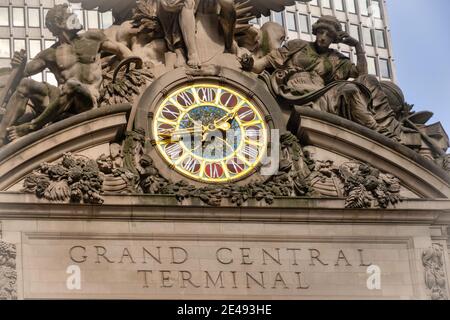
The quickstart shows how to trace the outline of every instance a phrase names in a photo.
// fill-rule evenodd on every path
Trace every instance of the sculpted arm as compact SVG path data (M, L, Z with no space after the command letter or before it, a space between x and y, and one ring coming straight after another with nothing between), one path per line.
M46 50L37 56L26 65L24 73L24 77L28 77L39 73L44 71L47 67L47 63L46 58L50 53L50 52Z
M358 45L355 46L357 58L357 66L359 75L367 75L368 73L368 66L367 62L366 55L361 44L359 42Z
M264 57L255 60L254 63L253 67L251 71L257 74L259 74L263 72L266 68L270 66L270 61L268 56L264 56Z
M101 49L105 51L116 55L122 60L131 56L132 56L132 52L127 46L122 43L117 42L109 40L107 40L103 42L102 47Z
M356 78L359 74L359 76L366 75L368 74L368 67L367 60L365 54L366 54L360 42L354 38L353 38L347 34L345 34L341 42L355 48L356 53L357 57L357 63L358 75L351 75Z

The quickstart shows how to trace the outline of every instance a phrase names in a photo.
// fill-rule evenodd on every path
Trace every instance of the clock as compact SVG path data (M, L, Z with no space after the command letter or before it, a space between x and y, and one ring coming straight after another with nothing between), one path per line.
M268 145L268 129L262 112L255 103L251 101L236 90L229 87L207 83L199 83L192 85L187 85L170 92L155 110L152 126L152 130L154 138L153 143L160 155L172 169L187 177L200 182L211 183L227 183L239 180L253 173L260 164Z
M261 174L261 168L267 164L267 160L271 155L271 146L272 130L276 128L273 118L281 115L281 111L273 117L266 104L278 105L260 83L234 71L227 71L220 77L187 77L177 70L170 75L164 76L153 83L141 97L135 117L135 128L143 128L146 133L146 151L162 176L175 182L185 180L194 185L221 184L235 183L243 185L252 181L260 181L269 178ZM247 82L254 87L246 86Z

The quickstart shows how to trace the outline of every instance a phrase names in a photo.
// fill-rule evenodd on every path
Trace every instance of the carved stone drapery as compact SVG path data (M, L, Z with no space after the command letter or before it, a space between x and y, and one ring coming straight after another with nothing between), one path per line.
M5 242L0 240L0 300L17 300L17 282L16 259L16 246Z
M430 291L431 299L434 300L448 300L448 293L447 289L446 276L444 266L444 253L442 245L438 244L433 244L430 248L426 249L422 254L422 262L425 269L425 282L427 287Z

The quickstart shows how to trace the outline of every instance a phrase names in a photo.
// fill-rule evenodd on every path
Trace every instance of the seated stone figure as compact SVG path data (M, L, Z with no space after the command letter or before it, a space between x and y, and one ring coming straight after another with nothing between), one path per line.
M14 140L31 132L39 129L49 123L57 120L67 114L77 114L97 107L100 95L99 91L103 78L100 52L108 52L116 55L121 59L131 56L131 51L125 46L108 40L101 30L93 30L78 34L82 27L76 15L71 13L67 5L58 5L48 11L46 18L46 25L58 40L54 46L41 52L31 61L26 65L22 80L15 93L11 98L6 108L6 112L15 113L7 118L8 134L10 140ZM26 77L39 73L48 68L54 74L60 86L56 87L49 84L35 81ZM17 125L17 121L24 113L29 99L32 103L34 111L37 117L30 122ZM20 63L21 56L16 53L13 63Z
M283 47L272 51L264 57L257 59L248 57L242 61L244 69L257 73L261 73L265 70L271 72L271 85L274 92L278 95L298 105L303 105L342 116L383 134L389 137L398 139L401 128L376 77L368 75L366 58L361 44L344 32L338 20L332 16L322 16L313 26L313 33L316 37L316 42L308 42L300 39L290 41ZM330 48L332 43L343 43L355 48L358 60L355 66L350 59L336 50ZM357 79L354 81L346 81L351 78Z
M236 21L236 13L234 0L141 0L140 4L148 7L158 19L162 27L166 44L169 50L177 54L178 60L176 64L178 67L184 65L184 52L186 49L187 61L187 65L194 68L199 67L201 63L197 46L196 37L196 15L198 11L210 13L218 13L219 21L222 28L226 50L231 51L236 50L233 39Z

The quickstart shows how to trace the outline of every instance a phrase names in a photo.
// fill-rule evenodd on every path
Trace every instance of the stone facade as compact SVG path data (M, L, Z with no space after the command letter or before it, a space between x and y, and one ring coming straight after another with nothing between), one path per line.
M109 29L79 34L81 26L66 6L57 6L48 12L46 23L61 42L29 62L23 52L15 53L11 69L3 74L5 85L0 94L0 299L77 299L81 298L200 299L449 299L449 273L450 177L448 169L448 137L439 124L427 125L431 113L413 111L398 87L369 75L361 43L346 33L335 16L322 16L313 26L315 42L296 40L281 46L286 34L282 27L271 22L257 29L247 23L256 17L284 9L294 1L267 2L222 0L197 7L168 7L151 0L138 2L127 0L126 6L100 7L107 11L112 8L117 24ZM44 64L60 75L58 88L26 78L37 72ZM353 47L358 56L356 65L329 45L340 43ZM92 8L98 2L86 1L81 6Z

